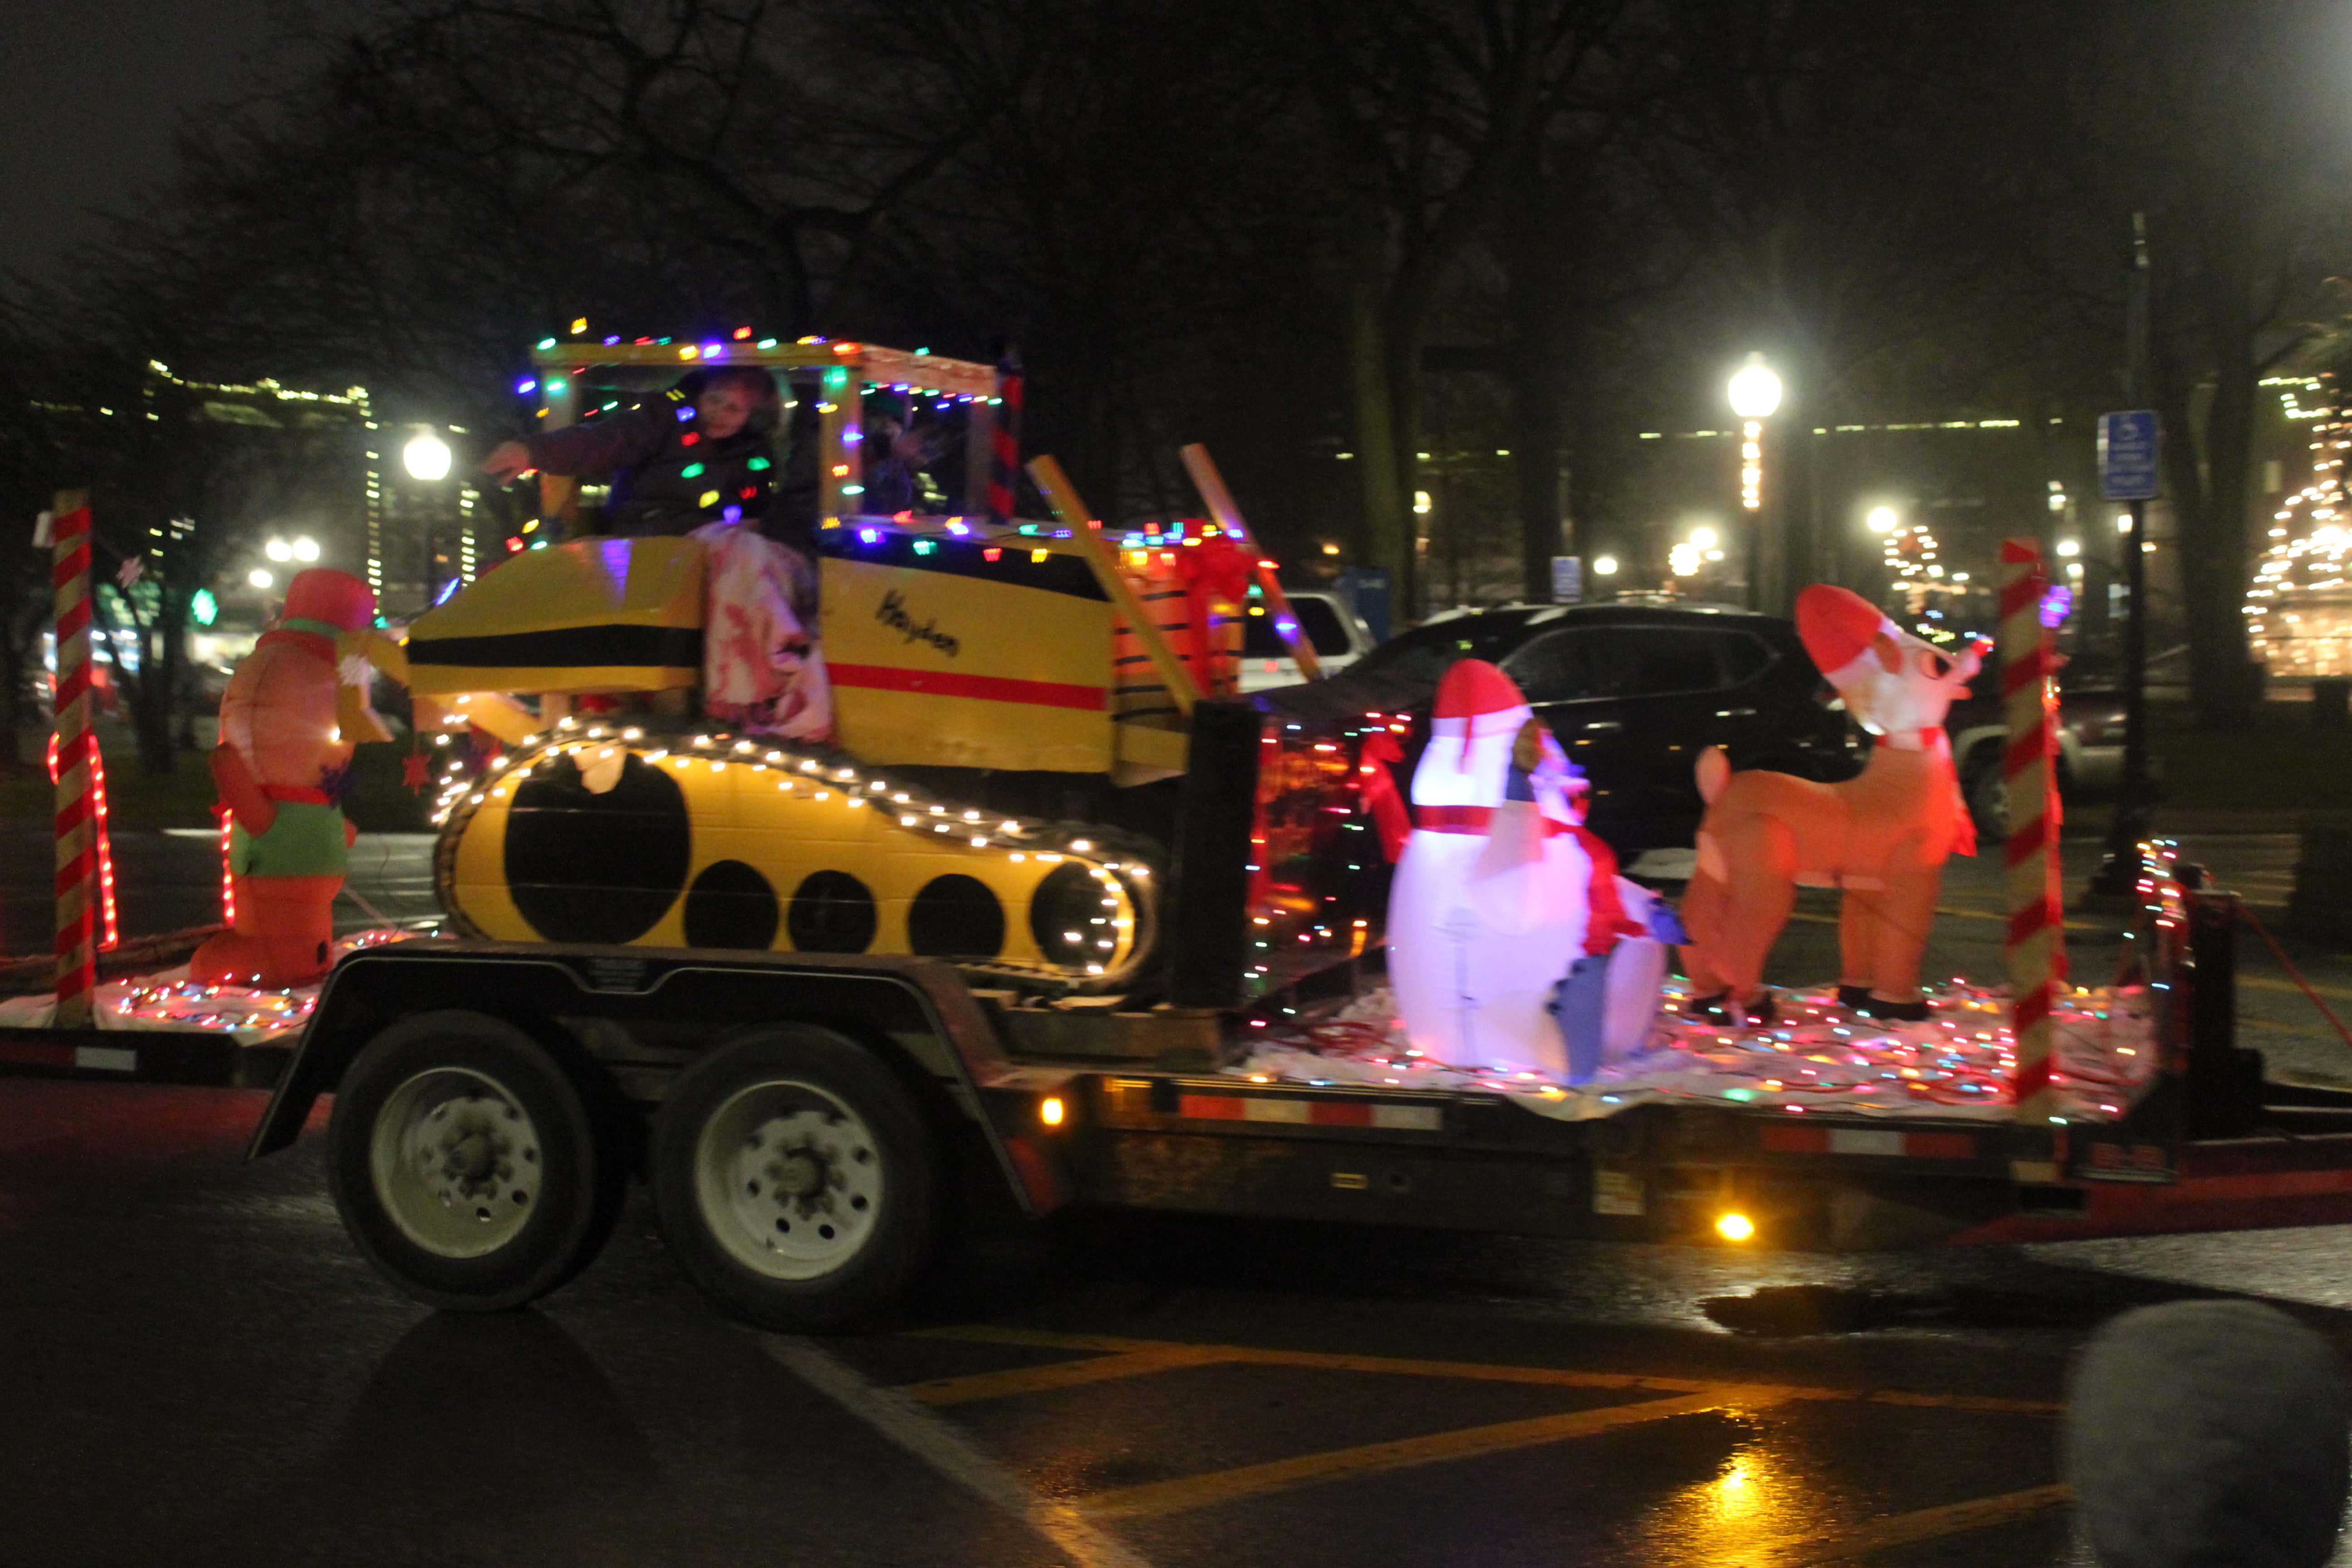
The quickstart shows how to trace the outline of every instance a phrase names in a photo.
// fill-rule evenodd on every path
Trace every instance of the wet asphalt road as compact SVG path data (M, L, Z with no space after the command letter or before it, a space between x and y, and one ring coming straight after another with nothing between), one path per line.
M0 1563L622 1563L1160 1564L2014 1564L2077 1562L2054 1481L2055 1409L2072 1350L2112 1311L2187 1292L2235 1291L2283 1301L2352 1352L2352 1230L2309 1230L1857 1258L1540 1242L1176 1219L1080 1219L996 1243L893 1324L812 1344L754 1334L719 1319L669 1266L641 1198L598 1263L535 1311L490 1320L435 1316L394 1295L347 1247L324 1191L319 1134L257 1166L238 1158L262 1100L250 1093L0 1080ZM163 928L203 919L212 849L204 842L126 835L126 921ZM2247 1040L2303 1068L2352 1076L2347 1049L2276 970L2248 954ZM1995 974L2000 898L1991 866L1956 864L1930 968ZM355 888L387 915L430 907L423 840L363 841ZM2251 895L2283 900L2293 840L2240 837L2189 846ZM1782 944L1782 979L1822 978L1834 930L1800 920ZM2352 964L2312 969L2327 991L2352 994ZM2078 975L2113 949L2080 932Z

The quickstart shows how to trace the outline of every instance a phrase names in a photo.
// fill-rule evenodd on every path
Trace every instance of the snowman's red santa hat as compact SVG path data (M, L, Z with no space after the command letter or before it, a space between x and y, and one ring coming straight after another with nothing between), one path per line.
M1432 726L1433 737L1470 741L1497 736L1513 739L1532 714L1526 700L1513 680L1496 666L1480 659L1460 659L1451 667L1442 679L1437 691Z
M1827 584L1814 584L1803 589L1797 599L1795 617L1800 637L1811 660L1833 688L1843 689L1853 679L1864 673L1867 661L1874 659L1874 643L1882 633L1898 643L1903 634L1879 609L1851 591Z
M1417 806L1495 806L1503 800L1508 782L1513 742L1532 716L1525 699L1510 678L1490 662L1465 658L1453 665L1441 680L1433 712L1430 741L1414 772L1411 798Z

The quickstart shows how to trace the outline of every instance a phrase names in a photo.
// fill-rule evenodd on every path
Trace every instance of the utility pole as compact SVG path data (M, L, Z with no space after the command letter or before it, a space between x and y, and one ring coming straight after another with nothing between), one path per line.
M2147 600L2146 590L2146 500L2129 500L2130 526L2124 544L2128 615L2125 629L2124 674L2126 731L2124 774L2102 861L2087 888L2086 897L2105 903L2134 899L2143 868L2139 846L2149 831L2153 805L2146 704ZM2144 213L2133 213L2133 252L2126 289L2126 402L2137 408L2149 401L2150 268Z

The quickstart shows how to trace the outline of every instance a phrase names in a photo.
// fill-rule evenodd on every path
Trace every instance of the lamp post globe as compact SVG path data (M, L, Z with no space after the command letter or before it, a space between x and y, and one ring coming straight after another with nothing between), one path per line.
M1898 514L1893 507L1881 506L1870 510L1866 519L1867 525L1874 533L1886 534L1894 531L1899 521Z
M403 457L404 466L410 477L422 481L437 481L447 477L453 463L450 447L434 433L426 431L413 437L404 447Z
M1782 384L1780 378L1764 362L1760 353L1750 353L1746 362L1731 377L1727 386L1728 400L1733 412L1745 421L1769 418L1779 407L1782 394Z

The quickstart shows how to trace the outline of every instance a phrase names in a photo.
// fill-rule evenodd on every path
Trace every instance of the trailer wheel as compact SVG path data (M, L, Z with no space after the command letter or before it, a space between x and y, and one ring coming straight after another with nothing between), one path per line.
M472 1012L448 1009L406 1018L383 1030L355 1058L338 1091L330 1127L330 1180L345 1227L373 1267L404 1292L436 1308L494 1312L525 1304L562 1284L594 1257L617 1218L625 1177L614 1138L603 1136L588 1095L547 1049L509 1023Z
M793 1025L763 1029L720 1048L682 1074L665 1101L654 1131L650 1166L661 1230L682 1268L716 1303L740 1318L771 1329L798 1331L835 1325L868 1312L892 1300L921 1260L930 1241L935 1203L935 1163L927 1125L903 1085L864 1047L825 1028Z

